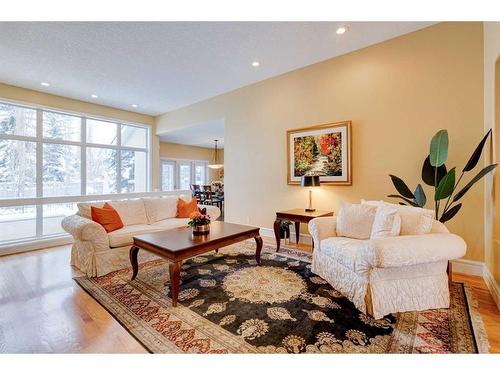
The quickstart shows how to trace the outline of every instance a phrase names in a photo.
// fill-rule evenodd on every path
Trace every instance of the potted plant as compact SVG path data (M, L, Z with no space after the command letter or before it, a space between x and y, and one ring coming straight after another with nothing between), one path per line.
M206 208L195 211L189 215L190 220L187 224L192 227L192 234L197 235L208 234L210 230L210 224L211 220L209 215L206 212Z
M492 164L483 168L459 190L457 190L460 183L466 172L469 172L475 168L479 161L485 144L491 133L491 128L483 138L475 149L461 173L458 179L456 179L456 168L454 167L448 170L445 164L448 154L448 134L447 130L441 130L436 133L430 142L429 154L424 161L421 174L423 182L434 188L434 195L435 219L443 223L453 218L462 207L461 198L468 192L470 188L487 174L494 170L498 164ZM388 197L401 199L400 204L404 205L408 204L415 207L424 207L427 200L426 196L421 184L417 185L413 193L401 178L390 174L393 183L396 189L399 194L394 194L388 195Z
M290 221L282 221L280 224L280 238L283 239L290 238L290 225L293 223Z

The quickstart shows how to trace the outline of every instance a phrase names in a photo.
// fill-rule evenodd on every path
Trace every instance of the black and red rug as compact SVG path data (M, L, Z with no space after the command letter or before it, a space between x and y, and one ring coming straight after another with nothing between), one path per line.
M457 283L452 286L452 308L395 314L376 320L358 311L351 302L310 270L310 254L286 248L277 253L269 245L264 248L261 267L257 267L254 258L254 244L249 241L188 260L182 267L182 281L178 307L172 309L169 294L168 263L160 259L142 265L136 280L130 281L130 269L120 270L99 278L82 277L74 279L119 321L145 348L154 353L425 353L475 353L487 351L488 344L482 323L467 286Z

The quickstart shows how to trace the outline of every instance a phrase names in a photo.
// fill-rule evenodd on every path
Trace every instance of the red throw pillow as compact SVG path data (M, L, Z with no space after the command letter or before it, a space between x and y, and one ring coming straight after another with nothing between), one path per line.
M178 199L177 208L177 218L189 218L190 214L193 212L198 210L197 202L196 198L191 198L193 199L189 202L184 201L184 200L180 198Z
M111 232L124 227L123 223L118 213L112 206L107 203L105 203L102 209L97 207L91 206L91 214L92 220L98 223L103 226L107 233Z

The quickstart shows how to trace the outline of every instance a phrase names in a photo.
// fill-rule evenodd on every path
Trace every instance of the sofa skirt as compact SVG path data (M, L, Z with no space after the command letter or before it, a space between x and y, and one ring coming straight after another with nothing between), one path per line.
M383 268L370 268L356 272L337 262L317 248L313 253L312 272L326 280L331 286L339 291L351 301L357 309L364 313L369 312L375 319L379 319L390 313L410 311L420 311L429 309L448 308L450 303L449 296L448 277L446 273L447 261L438 262L401 267ZM367 301L371 305L367 307ZM370 298L366 298L368 293Z
M97 277L105 275L111 272L125 268L131 267L129 256L129 251L132 245L115 248L110 248L101 252L95 252L92 243L89 241L75 241L71 250L71 265L90 277ZM145 251L139 251L138 259L139 264L154 259L159 258L155 255Z

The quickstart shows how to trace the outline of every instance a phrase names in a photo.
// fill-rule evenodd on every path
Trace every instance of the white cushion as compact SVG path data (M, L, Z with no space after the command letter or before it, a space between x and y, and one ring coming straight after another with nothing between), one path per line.
M401 228L400 235L415 235L426 234L430 233L433 224L434 218L434 211L426 209L414 207L398 205L398 211L401 217Z
M124 225L127 226L137 224L148 224L145 207L143 201L140 199L129 199L131 200L114 201L108 202L118 213Z
M105 202L103 201L99 201L101 202L93 202L85 203L87 202L79 203L77 204L79 217L80 216L88 219L92 219L91 216L91 206L95 207L102 208Z
M169 197L157 198L142 198L146 212L147 217L150 224L166 219L171 218L175 218L177 214L177 208L178 196L167 196Z
M364 240L370 238L372 227L377 209L377 206L343 203L340 210L337 218L336 231L338 236L340 236Z
M413 235L426 234L430 233L433 226L434 216L434 211L417 207L408 206L389 203L382 201L368 201L362 200L361 203L363 204L377 206L383 204L392 206L396 208L401 218L401 226L400 235Z
M450 233L446 226L442 223L436 220L433 220L431 231L431 233Z
M133 241L133 237L141 234L153 232L162 230L162 228L150 225L142 224L137 224L124 227L115 231L108 233L109 243L111 248L113 248L132 245Z
M332 260L355 272L366 270L366 263L360 255L366 252L367 250L363 251L363 249L369 246L369 241L343 237L330 237L320 241L320 249L321 253L327 256Z
M398 236L400 232L401 224L401 218L399 214L397 209L390 205L382 204L377 207L376 215L374 220L370 237L371 239L387 237L391 237Z
M188 218L171 218L159 221L158 221L151 225L162 228L164 230L174 228L187 226L189 224L187 224L190 219Z
M431 233L424 235L413 235L382 238L370 241L372 245L372 249L366 254L361 255L374 267L398 267L456 259L465 255L467 247L465 241L460 237L456 235L447 233Z

